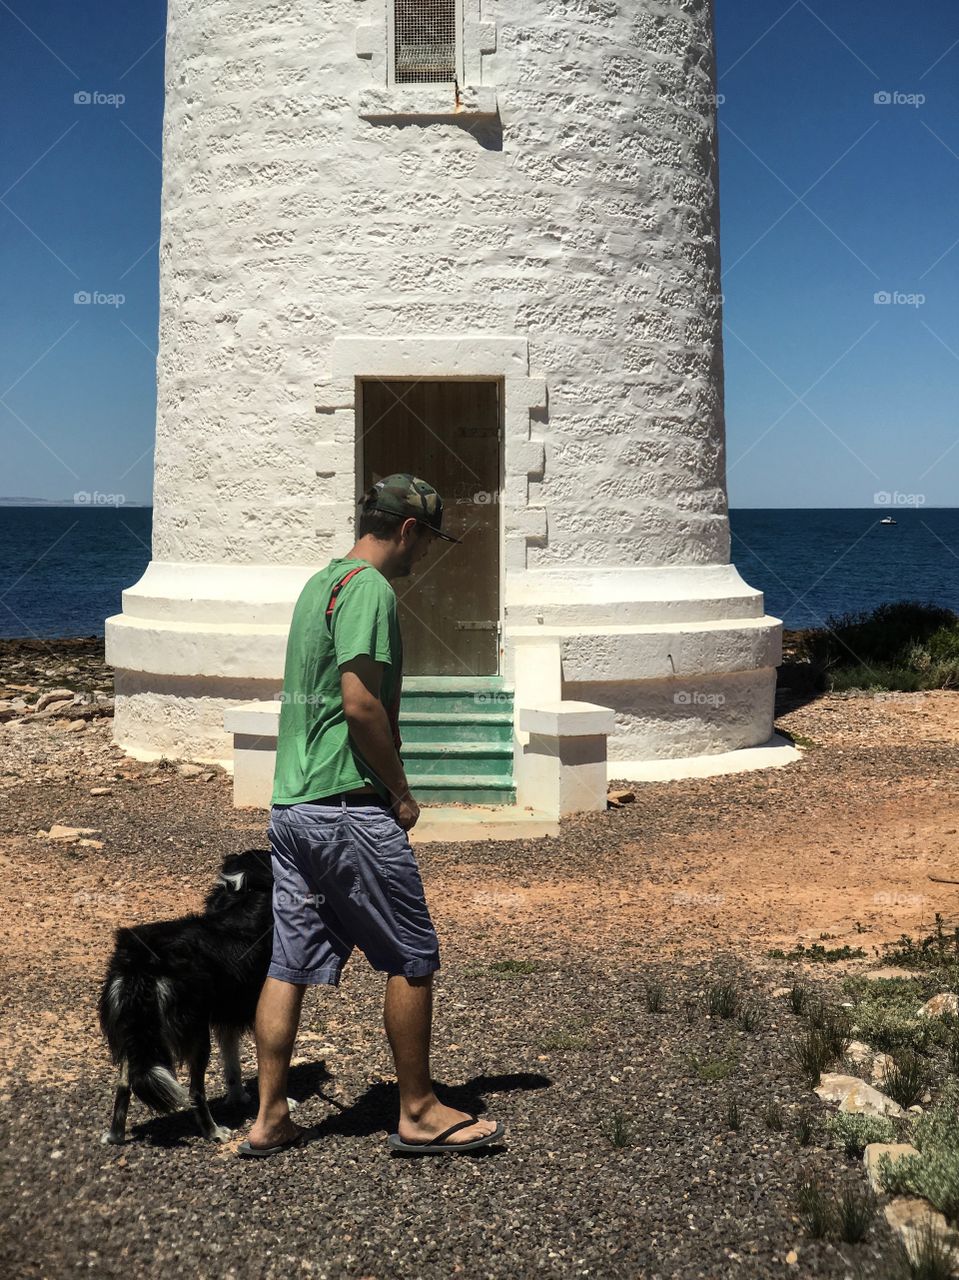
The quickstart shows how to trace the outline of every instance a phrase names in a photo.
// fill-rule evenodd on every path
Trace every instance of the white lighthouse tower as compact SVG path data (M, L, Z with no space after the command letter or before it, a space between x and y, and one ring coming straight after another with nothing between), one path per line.
M425 743L417 775L433 779L437 796L512 799L509 772L527 737L510 717L532 702L583 701L613 709L607 744L610 777L647 777L650 765L742 752L770 740L781 626L730 563L725 472L713 30L709 0L246 0L170 0L167 41L153 561L106 626L108 660L117 668L116 739L135 756L230 761L224 711L281 690L286 631L297 593L310 575L353 545L358 498L375 477L402 470L427 479L446 499L446 527L464 542L439 544L422 573L397 585L404 637L407 744ZM496 709L498 750L484 755L470 735L469 696Z

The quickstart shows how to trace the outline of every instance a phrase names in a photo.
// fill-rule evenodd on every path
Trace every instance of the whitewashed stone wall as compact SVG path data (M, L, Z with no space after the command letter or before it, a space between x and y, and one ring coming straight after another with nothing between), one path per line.
M165 128L155 555L160 560L294 564L316 559L314 417L307 390L326 371L335 334L486 332L529 336L531 368L548 379L544 470L529 482L528 502L548 512L548 535L530 546L528 566L721 563L729 558L725 511L711 15L708 3L600 0L467 2L467 19L480 27L470 64L496 92L503 136L483 117L456 123L375 123L357 116L359 95L384 81L385 0L171 1Z
M286 627L299 587L316 568L352 545L357 488L353 380L373 350L386 377L396 359L417 375L504 377L504 673L523 698L579 698L615 707L617 727L609 748L625 777L630 760L736 750L768 738L781 626L728 562L711 0L465 0L465 80L456 105L448 88L388 85L385 0L169 0L153 563L124 599L124 614L107 622L108 657L118 669L116 735L132 752L230 760L221 714L236 699L269 697L280 687ZM690 687L698 700L677 704L676 687Z

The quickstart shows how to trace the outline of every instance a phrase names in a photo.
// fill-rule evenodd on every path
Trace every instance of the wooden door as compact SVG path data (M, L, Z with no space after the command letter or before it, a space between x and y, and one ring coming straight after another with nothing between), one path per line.
M499 449L499 383L495 381L427 381L370 379L361 381L361 402L363 490L390 473L409 472L436 487L444 503L443 530L463 539L460 545L435 539L430 552L408 578L394 580L403 637L405 674L462 676L499 674L499 520L500 472Z

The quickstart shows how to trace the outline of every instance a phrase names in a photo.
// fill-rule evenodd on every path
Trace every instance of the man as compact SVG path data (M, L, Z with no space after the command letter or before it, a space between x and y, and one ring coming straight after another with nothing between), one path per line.
M431 486L405 472L382 479L364 495L358 540L347 556L337 558L308 581L296 602L288 638L269 834L274 872L274 950L255 1018L261 1108L240 1155L264 1157L299 1143L305 1131L290 1119L285 1086L306 986L339 983L341 971L356 945L375 969L388 973L383 1019L395 1062L400 1102L398 1130L388 1139L393 1150L432 1154L483 1147L501 1135L504 1126L443 1105L433 1091L429 1062L433 973L440 967L438 944L407 832L420 816L398 754L402 647L392 580L409 576L436 538L459 542L441 530L443 501Z

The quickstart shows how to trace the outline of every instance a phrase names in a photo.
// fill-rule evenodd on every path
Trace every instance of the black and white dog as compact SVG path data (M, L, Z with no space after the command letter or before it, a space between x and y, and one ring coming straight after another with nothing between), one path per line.
M211 1027L219 1042L229 1105L250 1102L242 1084L239 1043L242 1033L252 1028L257 1002L271 960L273 932L271 852L251 850L225 858L216 884L205 900L204 913L117 930L116 943L99 999L100 1024L120 1073L110 1130L101 1137L103 1142L122 1144L131 1092L154 1111L165 1113L191 1106L202 1136L224 1142L233 1137L230 1130L214 1122L205 1096L205 1074L209 1062ZM182 1062L189 1067L189 1092L178 1083L175 1071Z

